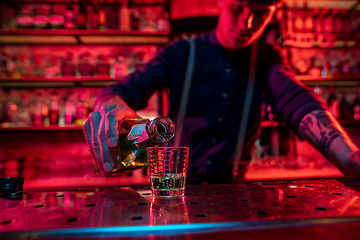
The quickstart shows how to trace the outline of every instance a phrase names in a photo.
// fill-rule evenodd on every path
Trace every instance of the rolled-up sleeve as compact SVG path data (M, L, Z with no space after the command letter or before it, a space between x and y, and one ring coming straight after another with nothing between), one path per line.
M176 58L176 49L174 44L169 44L168 46L158 51L157 55L153 59L149 61L141 71L139 70L125 77L117 82L117 84L111 85L107 87L98 95L97 100L107 94L118 94L129 106L135 110L138 110L146 107L148 98L156 91L159 90L168 85L171 77L171 69L172 65L171 61Z
M267 94L274 112L279 115L290 128L298 135L298 127L303 117L308 113L314 110L321 109L328 109L322 98L317 95L312 91L306 88L304 84L294 79L294 75L288 68L286 64L281 63L271 66L266 74L267 78Z

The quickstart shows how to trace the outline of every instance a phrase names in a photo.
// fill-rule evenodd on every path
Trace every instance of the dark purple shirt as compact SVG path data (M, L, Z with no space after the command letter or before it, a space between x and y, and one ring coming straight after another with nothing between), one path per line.
M215 182L230 182L232 177L231 173L232 165L242 112L248 78L249 66L250 47L231 53L227 51L220 45L215 36L215 31L196 37L196 59L189 97L181 145L190 147L188 183L200 183L204 181ZM294 80L293 75L284 63L280 53L274 46L266 44L259 44L255 88L250 112L248 116L248 122L246 140L241 162L246 163L250 160L250 150L258 136L261 117L261 108L264 98L271 104L273 112L279 115L286 125L296 133L300 120L309 112L316 109L325 109L326 105L321 101L319 97L304 87L301 83ZM121 80L115 85L107 87L99 96L110 93L118 93L129 106L136 110L144 108L150 95L166 86L170 91L169 99L170 105L169 117L176 123L178 114L189 50L189 43L183 40L172 42L162 49L158 53L145 67L142 71L137 71Z

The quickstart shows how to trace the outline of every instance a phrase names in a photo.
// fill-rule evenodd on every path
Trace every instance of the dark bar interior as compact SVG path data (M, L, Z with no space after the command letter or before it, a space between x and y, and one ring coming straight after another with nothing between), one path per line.
M260 104L259 133L251 146L242 145L242 150L251 152L241 180L235 183L213 182L207 179L197 183L186 183L185 195L178 197L153 197L150 185L150 174L147 166L105 176L89 147L83 127L90 118L89 114L98 111L96 99L108 85L132 81L128 77L140 78L150 66L157 66L159 57L152 60L168 46L192 39L208 39L215 30L225 4L241 4L241 10L233 7L231 11L241 14L252 4L276 9L255 45L267 44L277 47L295 82L318 98L350 138L355 149L360 148L360 2L356 0L139 0L3 0L0 4L0 187L0 239L7 239L113 239L307 239L357 239L360 234L360 178L350 178L327 156L321 153L324 143L316 147L292 129L272 103L263 97ZM152 91L146 106L135 111L138 118L152 119L173 114L172 107L181 113L180 100L174 102L167 87ZM246 22L248 29L257 25L257 18L266 18L266 12L260 17L249 12ZM199 99L204 109L211 106L204 90L192 99ZM214 134L206 132L206 141L216 143L219 134L214 130ZM204 76L210 76L214 63L203 68ZM175 55L160 61L177 62L181 57ZM259 46L257 59L267 59ZM225 100L230 94L225 92L219 94L219 99ZM209 169L212 164L209 160L203 164ZM222 144L225 156L228 144ZM231 71L229 67L224 70L224 76ZM219 116L217 122L228 122ZM237 164L235 155L230 164ZM248 60L249 69L251 77L251 60ZM185 124L185 132L192 128ZM187 107L193 111L192 103Z

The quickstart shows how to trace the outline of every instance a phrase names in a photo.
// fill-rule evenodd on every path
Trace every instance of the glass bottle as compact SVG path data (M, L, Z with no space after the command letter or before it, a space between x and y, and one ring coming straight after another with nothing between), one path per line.
M84 52L86 53L81 54L79 58L79 64L78 69L81 76L93 76L94 74L94 67L91 63L90 65L90 56L91 56L89 52Z
M114 63L112 68L111 71L111 77L114 78L120 78L125 76L126 74L127 76L128 68L128 67L125 61L125 58L123 53L119 53L116 57L115 63Z
M34 19L34 27L38 29L45 29L49 27L49 21L50 9L50 5L46 4L39 4L37 5L36 6L36 14L33 19Z
M75 76L75 66L73 62L73 53L71 52L67 52L65 58L61 67L61 71L63 76Z
M107 28L107 10L105 6L101 6L98 13L98 24L99 30L106 30Z
M69 3L66 10L65 9L64 16L65 20L64 24L64 28L67 29L74 29L75 27L75 13L73 7L74 6L70 3Z
M24 4L24 5L20 7L20 14L16 16L15 20L16 24L16 27L20 29L29 29L33 27L34 25L34 5L32 4Z
M160 32L168 32L169 30L169 15L164 8L163 8L160 14L160 16L157 21L157 31Z
M139 16L140 18L139 8L137 7L132 7L131 10L131 30L139 30L140 21Z
M118 145L114 148L115 160L114 168L112 172L117 173L125 172L135 170L147 166L146 148L151 146L164 145L174 136L175 129L175 125L168 117L160 116L151 121L148 119L126 118L118 122L119 136Z
M129 31L130 29L131 22L130 19L130 9L128 4L128 0L123 0L122 3L121 7L119 9L119 29L123 31Z
M84 0L82 0L81 2L80 0L79 12L76 16L76 23L77 29L86 29L86 5Z
M106 77L110 75L110 64L109 64L107 56L103 55L101 55L98 57L98 61L95 67L95 71L97 76L99 76Z
M53 94L50 108L49 113L50 126L51 125L57 125L59 120L59 112L58 99L56 91L54 91Z
M113 3L109 5L107 16L107 23L108 29L112 29L114 30L119 29L119 16L118 7L116 3L114 1Z
M308 33L309 33L313 32L315 23L314 22L313 14L312 11L310 11L306 2L305 2L303 7L304 21L304 31Z
M65 11L65 5L58 4L54 4L52 7L52 13L49 18L50 27L53 29L60 29L64 27L64 25L65 19L63 14Z
M88 4L86 8L87 10L86 21L87 29L96 29L98 28L97 19L97 15L95 11L93 6L90 4Z

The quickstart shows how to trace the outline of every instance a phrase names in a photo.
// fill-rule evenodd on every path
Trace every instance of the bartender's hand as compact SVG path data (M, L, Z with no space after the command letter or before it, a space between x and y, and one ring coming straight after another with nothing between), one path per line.
M83 130L85 138L90 150L93 155L100 170L106 175L114 168L114 160L110 148L116 146L118 142L118 121L124 118L136 118L137 116L134 110L129 107L119 96L115 94L107 95L98 100L93 112L90 114L83 124Z

